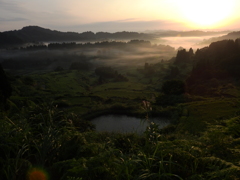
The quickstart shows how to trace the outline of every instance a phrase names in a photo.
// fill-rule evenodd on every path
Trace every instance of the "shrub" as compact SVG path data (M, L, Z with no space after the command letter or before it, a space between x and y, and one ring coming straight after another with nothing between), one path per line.
M167 80L169 81L165 81L162 86L162 92L166 95L180 95L185 93L185 83L183 81L179 80Z

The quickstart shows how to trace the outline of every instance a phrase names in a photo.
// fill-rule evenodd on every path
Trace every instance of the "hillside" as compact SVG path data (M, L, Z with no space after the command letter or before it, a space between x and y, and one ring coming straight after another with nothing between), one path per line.
M186 80L187 85L188 89L188 93L197 95L220 96L230 96L234 97L239 96L233 91L237 92L236 89L234 91L231 87L238 86L239 82L240 72L239 74L240 64L240 39L234 40L224 40L211 43L209 46L198 50L194 53L190 48L189 52L185 50L178 51L175 62L175 66L180 67L184 64L192 64L192 70L189 76ZM233 93L231 95L225 92L229 91L229 87Z
M88 41L106 40L109 39L151 39L152 37L151 35L142 33L132 32L119 32L113 33L99 32L95 34L96 33L90 32L91 31L81 33L71 32L62 32L54 30L46 29L41 27L35 26L29 26L25 27L21 28L23 29L18 30L2 32L2 36L12 36L17 37L21 39L25 42L29 42L58 41Z
M226 35L220 36L221 37L216 37L204 40L200 43L199 43L200 45L209 44L213 42L224 40L230 39L234 40L238 38L240 38L240 31L234 31L236 32L231 32Z

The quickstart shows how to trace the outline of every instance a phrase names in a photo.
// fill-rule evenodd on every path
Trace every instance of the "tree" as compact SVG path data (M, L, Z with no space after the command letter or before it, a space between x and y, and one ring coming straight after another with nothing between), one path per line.
M190 62L192 57L193 57L194 53L192 48L190 48L189 51L184 50L186 49L178 50L175 62L175 64L188 63Z
M194 54L194 52L192 48L190 48L189 51L189 57L191 58Z
M179 80L167 80L169 81L165 81L162 86L162 92L166 95L180 95L185 93L185 83L183 81Z

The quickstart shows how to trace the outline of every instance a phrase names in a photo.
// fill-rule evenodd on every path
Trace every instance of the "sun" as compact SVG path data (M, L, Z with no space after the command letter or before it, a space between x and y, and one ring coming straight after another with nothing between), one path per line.
M228 21L228 20L232 15L236 1L237 0L199 0L195 1L191 0L183 0L179 1L175 1L182 15L186 22L190 26L205 28L213 28L219 26L220 26Z

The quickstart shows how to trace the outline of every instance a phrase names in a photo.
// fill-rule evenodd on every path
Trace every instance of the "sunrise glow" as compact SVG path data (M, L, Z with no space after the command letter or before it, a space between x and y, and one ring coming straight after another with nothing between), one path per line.
M90 0L86 1L72 0L67 1L61 0L57 2L44 0L40 1L36 1L24 0L20 1L8 0L2 0L0 3L0 20L1 26L0 31L6 30L19 29L28 25L38 25L44 27L48 27L53 29L64 30L81 32L86 31L91 31L95 32L100 31L137 31L154 30L158 29L165 30L212 29L218 28L216 29L237 29L239 25L240 15L239 11L240 5L240 1L236 0L166 0L140 0L136 1L120 0L98 0L100 1Z
M203 0L199 2L188 0L184 0L175 2L180 10L180 12L187 23L188 25L196 28L200 27L205 28L215 28L227 23L228 20L229 22L229 18L233 15L234 9L236 5L236 0L221 1L217 0Z

